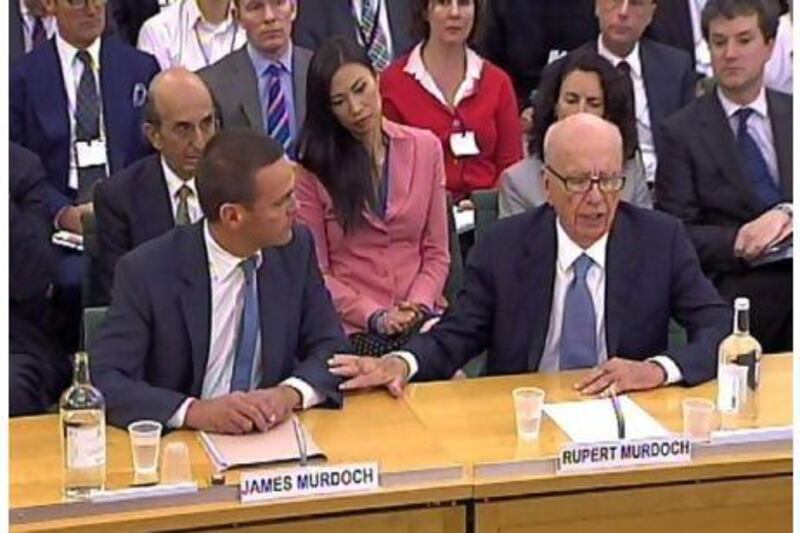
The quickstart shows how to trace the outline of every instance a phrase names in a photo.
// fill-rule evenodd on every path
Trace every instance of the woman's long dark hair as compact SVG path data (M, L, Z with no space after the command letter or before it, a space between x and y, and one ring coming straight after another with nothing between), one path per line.
M363 222L362 211L365 204L375 194L372 182L372 164L368 151L360 141L341 125L331 109L330 91L332 79L339 68L346 64L354 63L362 65L376 75L364 49L349 39L337 36L325 41L313 55L308 71L306 98L306 117L299 139L299 162L307 169L314 173L331 196L335 213L345 232L349 232Z
M534 105L534 128L529 140L529 153L542 157L544 140L547 129L557 120L556 111L562 84L568 75L574 71L595 72L599 77L604 99L604 118L619 127L623 143L623 152L626 160L634 156L638 143L632 84L629 77L621 73L596 52L587 50L566 57L562 65L547 69L536 94Z

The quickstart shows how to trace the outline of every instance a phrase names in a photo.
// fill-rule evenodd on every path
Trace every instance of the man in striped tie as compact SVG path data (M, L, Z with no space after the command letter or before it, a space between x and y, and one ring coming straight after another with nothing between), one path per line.
M294 157L295 143L305 115L305 93L306 75L311 56L311 51L293 45L291 39L293 24L296 17L296 0L236 0L237 20L247 34L247 45L199 73L210 89L219 109L222 128L245 127L264 133L278 141L290 156Z

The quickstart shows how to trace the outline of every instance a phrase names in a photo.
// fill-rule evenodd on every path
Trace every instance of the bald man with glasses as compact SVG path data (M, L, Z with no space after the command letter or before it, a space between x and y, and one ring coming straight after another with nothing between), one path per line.
M553 124L545 139L545 164L542 176L549 204L496 223L473 249L467 262L463 288L456 303L429 333L416 336L406 346L407 351L391 353L381 359L361 359L339 354L331 362L332 372L345 378L344 390L384 385L398 395L408 380L445 379L473 357L488 349L487 373L491 375L594 369L574 384L585 395L601 394L612 385L620 392L650 389L674 383L696 385L715 376L717 345L730 328L730 312L700 268L699 261L679 220L619 201L623 185L621 136L616 126L596 116L581 113ZM685 346L667 347L670 317L687 329L689 341Z

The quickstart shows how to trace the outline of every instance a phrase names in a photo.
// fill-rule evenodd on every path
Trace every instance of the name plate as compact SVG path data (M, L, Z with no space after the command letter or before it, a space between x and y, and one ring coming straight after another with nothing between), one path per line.
M557 473L569 473L660 464L689 462L691 458L691 440L681 437L663 437L637 440L587 443L569 443L562 448L560 453Z
M267 501L279 499L373 490L379 488L379 474L378 463L347 464L341 465L295 467L242 473L240 483L240 497L242 503Z

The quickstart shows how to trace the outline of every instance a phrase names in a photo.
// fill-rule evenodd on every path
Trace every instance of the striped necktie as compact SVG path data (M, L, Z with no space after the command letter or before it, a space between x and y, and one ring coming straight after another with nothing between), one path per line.
M765 158L757 144L748 131L747 124L755 110L747 107L738 109L735 114L738 118L738 123L736 143L738 151L744 159L746 172L757 194L767 207L772 207L782 201L782 194L771 175Z
M373 5L373 0L363 0L360 18L360 24L362 36L367 53L374 68L379 71L384 70L389 64L391 60L388 48L388 44L379 20L380 12L380 2L377 6Z
M282 66L272 64L266 70L268 92L267 113L267 134L282 144L285 150L288 152L292 143L290 120L286 98L281 83L281 77L285 70Z

